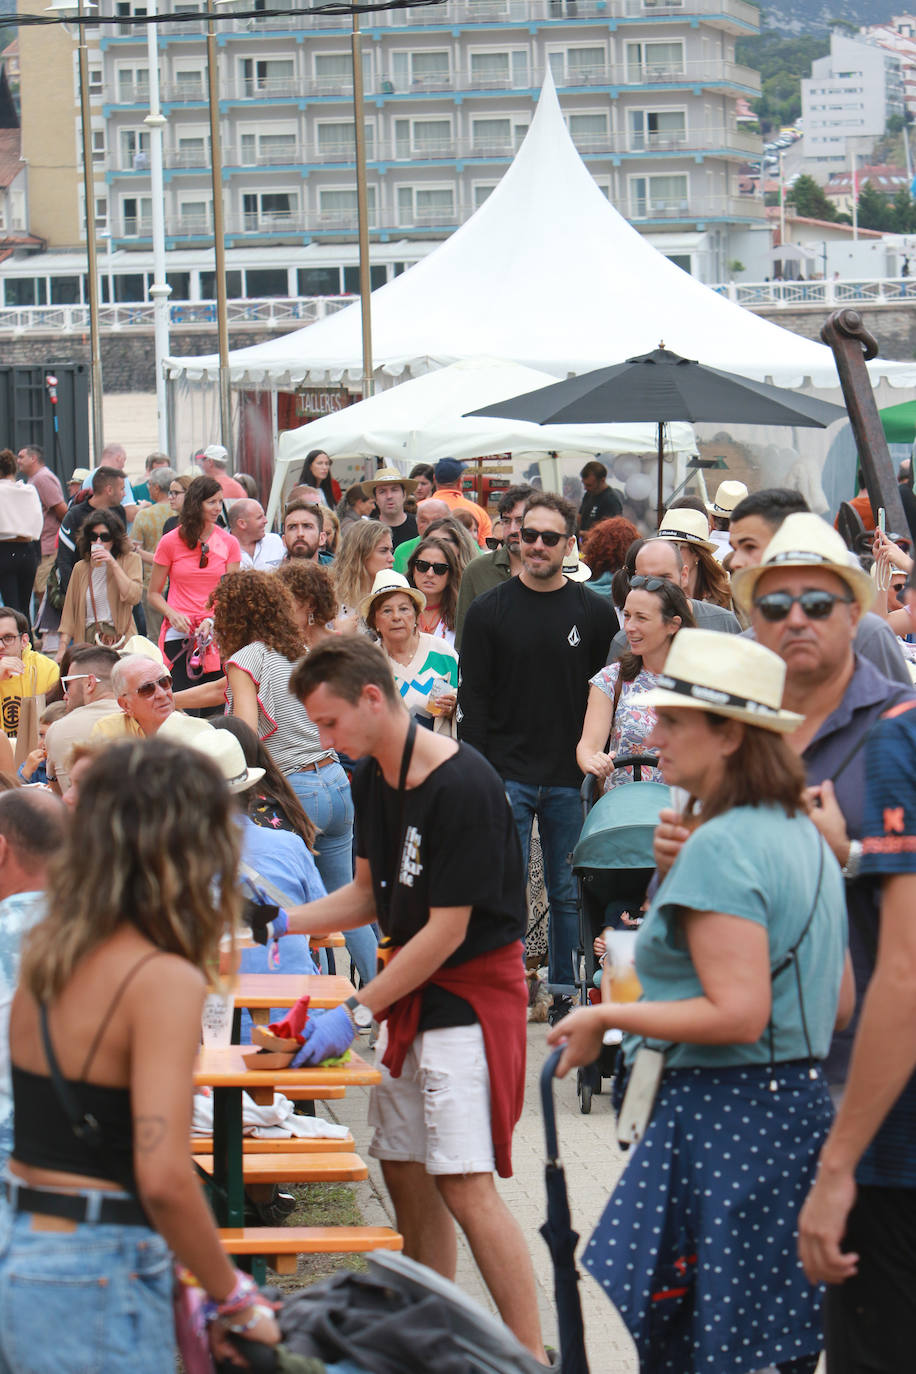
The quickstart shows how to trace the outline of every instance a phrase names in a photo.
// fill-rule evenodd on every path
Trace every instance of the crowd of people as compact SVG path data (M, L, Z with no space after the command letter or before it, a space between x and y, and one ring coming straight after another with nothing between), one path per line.
M511 1172L511 1135L522 1111L529 963L539 962L533 873L544 865L549 1041L561 1048L560 1074L594 1062L609 1031L623 1036L619 1086L657 1074L641 1137L583 1255L624 1318L645 1371L813 1374L826 1339L829 1374L900 1374L916 1337L916 892L916 691L911 670L916 574L905 544L878 531L864 561L793 491L723 482L711 503L684 496L642 537L597 459L582 468L582 505L522 483L502 491L491 517L464 488L460 462L385 468L342 492L327 453L310 452L271 532L251 479L229 476L227 450L214 444L197 456L198 475L176 473L166 454L150 454L143 485L126 480L124 450L113 444L64 491L34 446L0 459L0 1050L0 1157L9 1164L0 1240L0 1371L45 1368L23 1355L30 1331L78 1281L86 1302L59 1368L113 1368L127 1353L141 1369L170 1370L168 1249L205 1287L217 1353L232 1329L274 1344L275 1316L224 1256L187 1161L188 1089L203 996L221 934L238 919L244 871L254 940L242 968L265 971L272 939L285 972L312 968L307 938L343 929L359 988L347 1004L310 1019L299 1063L342 1054L368 1022L379 1021L373 1139L408 1255L453 1278L458 1223L505 1323L545 1363L528 1240L500 1199L493 1176ZM583 929L570 857L582 826L581 782L591 775L597 794L638 783L620 758L650 756L642 776L673 788L655 835L655 868L635 946L641 1000L615 1003L608 978L593 1004L577 1005ZM69 1128L66 1088L99 1129L90 1140ZM637 913L610 905L605 925L633 924ZM257 889L257 876L289 896L282 908ZM106 1285L117 1295L104 1322L94 1306Z

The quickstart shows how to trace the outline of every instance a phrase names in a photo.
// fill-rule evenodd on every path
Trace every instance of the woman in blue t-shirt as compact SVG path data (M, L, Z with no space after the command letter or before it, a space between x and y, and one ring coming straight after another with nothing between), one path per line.
M641 1370L659 1374L746 1374L770 1365L792 1374L813 1374L821 1347L820 1292L807 1283L796 1254L797 1220L832 1113L821 1067L835 1024L851 1015L853 992L846 951L845 907L840 869L806 813L803 769L781 736L798 728L803 718L780 709L786 667L778 657L747 639L687 628L676 636L655 688L642 699L658 716L648 745L657 750L665 780L690 794L684 821L691 833L656 893L637 940L636 969L643 990L640 1002L603 1004L573 1012L547 1038L565 1046L558 1073L595 1060L606 1029L622 1029L628 1069L641 1046L665 1052L664 1069L652 1116L585 1253L585 1263L619 1309L638 1347Z

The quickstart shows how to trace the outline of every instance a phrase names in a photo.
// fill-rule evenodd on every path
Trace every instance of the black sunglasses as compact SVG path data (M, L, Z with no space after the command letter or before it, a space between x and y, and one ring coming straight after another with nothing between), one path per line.
M657 592L668 585L667 579L656 577L649 577L642 575L635 575L629 579L629 589L643 589L651 593Z
M528 545L534 545L540 537L546 548L554 548L563 540L569 537L562 533L548 530L544 531L533 529L529 527L523 527L520 532L521 540Z
M794 597L788 591L778 591L765 594L755 600L754 605L768 622L778 622L787 618L794 604L799 604L806 617L813 620L825 620L831 615L836 603L850 604L855 598L850 594L845 596L820 589L809 589Z
M135 693L140 697L145 699L152 698L158 686L164 690L170 690L172 686L172 678L169 674L165 674L152 681L143 684L134 689Z
M209 546L207 542L202 542L200 548L200 553L199 568L203 569L208 566L209 556Z
M503 540L493 536L487 536L485 540L488 551L495 551L503 546L504 541Z
M107 530L100 530L91 532L91 542L94 543L96 542L113 543L113 535Z
M448 564L443 562L433 562L417 558L414 565L416 571L423 573L433 572L435 575L440 576L447 574L449 570Z

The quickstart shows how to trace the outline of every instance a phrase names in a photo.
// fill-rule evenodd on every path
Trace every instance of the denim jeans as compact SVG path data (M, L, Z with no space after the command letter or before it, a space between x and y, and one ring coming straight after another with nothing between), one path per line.
M4 1198L0 1203L0 1374L121 1374L175 1374L172 1298L172 1262L168 1247L162 1237L143 1227L79 1224L71 1231L34 1231L29 1213L14 1213Z
M353 807L349 783L343 769L339 764L331 763L317 770L298 770L287 775L287 779L317 829L315 862L329 894L353 880L352 838L353 834ZM377 939L370 927L361 927L345 934L347 949L363 983L375 976Z
M506 780L505 788L515 819L527 873L533 820L537 816L544 863L545 884L549 903L548 954L548 983L569 985L575 982L573 958L579 943L578 911L576 886L569 860L583 825L582 806L578 788L540 786Z

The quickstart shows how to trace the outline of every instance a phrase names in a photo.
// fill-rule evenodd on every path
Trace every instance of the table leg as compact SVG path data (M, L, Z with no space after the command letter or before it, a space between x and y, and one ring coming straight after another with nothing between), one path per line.
M213 1203L218 1222L221 1226L240 1227L244 1226L244 1193L242 1127L242 1088L213 1088L213 1174L214 1190Z

